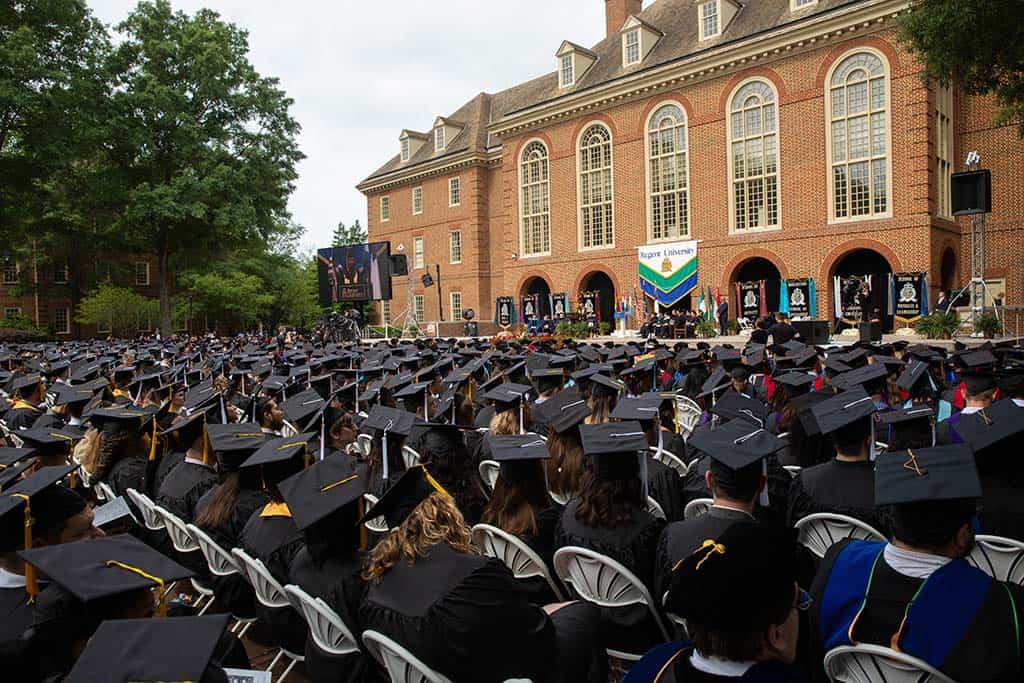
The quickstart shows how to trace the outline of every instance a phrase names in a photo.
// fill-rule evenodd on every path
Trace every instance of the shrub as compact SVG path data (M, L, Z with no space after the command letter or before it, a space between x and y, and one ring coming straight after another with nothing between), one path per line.
M695 326L695 332L698 337L703 338L711 338L717 336L718 332L718 327L713 321L706 319L700 319Z
M612 323L605 321L601 321L599 330L600 328L601 335L606 335L610 334L612 327Z
M737 319L728 320L727 327L728 332L732 335L738 335L740 331L740 325Z
M987 339L991 339L1003 333L1003 325L999 318L993 313L982 313L973 321L973 328L975 332L979 332Z
M562 320L556 326L556 334L565 336L578 337L587 337L587 326L586 322L577 322Z
M937 339L949 339L959 330L960 322L959 316L954 310L947 313L943 312L937 312L930 315L919 318L914 324L914 328L917 333L928 338Z

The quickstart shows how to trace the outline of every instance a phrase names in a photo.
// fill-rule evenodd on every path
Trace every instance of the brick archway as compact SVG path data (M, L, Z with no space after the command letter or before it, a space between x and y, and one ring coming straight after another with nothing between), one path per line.
M874 240L866 239L854 239L842 243L834 248L824 260L818 281L826 284L826 289L831 290L827 283L830 283L836 264L843 258L852 252L861 249L868 249L876 252L886 260L893 272L901 272L903 268L898 256L887 246Z
M745 263L755 258L762 258L772 263L778 270L782 279L790 278L785 262L776 253L764 248L751 248L741 252L728 262L722 273L722 280L720 285L724 291L728 291L735 279L735 275Z
M609 277L616 293L620 290L620 284L613 269L603 264L597 263L592 263L587 266L585 270L581 271L575 278L573 288L569 295L575 299L582 289L584 282L594 274L599 272Z

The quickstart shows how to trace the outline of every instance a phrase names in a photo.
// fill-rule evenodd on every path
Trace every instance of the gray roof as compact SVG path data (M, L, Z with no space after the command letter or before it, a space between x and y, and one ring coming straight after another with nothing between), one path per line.
M443 153L435 153L432 143L425 144L409 161L402 163L398 154L366 178L365 182L400 169L411 169L423 163L469 151L483 152L487 146L487 126L512 113L564 96L595 88L621 78L678 60L791 23L828 13L838 8L868 1L864 0L819 0L816 5L794 12L790 11L790 0L747 0L738 3L741 8L720 36L700 42L698 34L698 3L694 0L657 0L638 15L638 19L665 34L641 63L623 67L621 56L621 33L614 33L590 48L598 58L573 86L562 89L558 87L558 73L554 71L495 94L481 93L448 117L454 121L466 122L467 126Z

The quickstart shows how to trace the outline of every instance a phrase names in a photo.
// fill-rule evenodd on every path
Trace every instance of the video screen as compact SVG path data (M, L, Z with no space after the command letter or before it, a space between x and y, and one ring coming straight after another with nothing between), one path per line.
M390 242L369 243L321 249L317 251L319 303L323 306L349 301L388 300L392 299L390 248Z

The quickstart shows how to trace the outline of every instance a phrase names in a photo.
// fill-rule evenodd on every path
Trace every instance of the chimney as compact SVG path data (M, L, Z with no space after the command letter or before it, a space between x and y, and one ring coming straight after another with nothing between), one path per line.
M606 13L606 37L610 37L621 29L627 18L631 15L640 13L642 9L642 0L604 0Z

